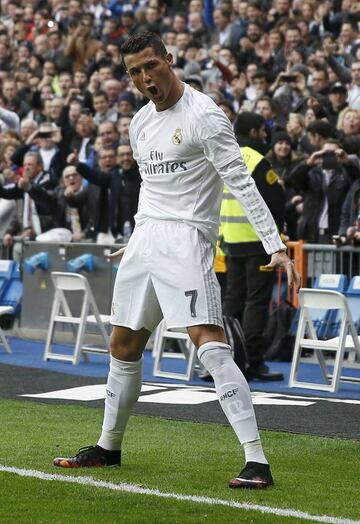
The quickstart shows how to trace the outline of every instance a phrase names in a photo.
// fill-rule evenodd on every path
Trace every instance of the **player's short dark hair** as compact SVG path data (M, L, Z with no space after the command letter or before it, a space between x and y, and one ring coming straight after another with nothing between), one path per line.
M243 111L237 115L236 119L234 123L234 131L236 136L249 137L251 130L254 129L258 132L262 126L265 125L265 121L264 117L259 114L252 112L247 111Z
M123 63L125 66L124 59L126 55L138 53L149 47L150 47L154 50L155 54L161 57L165 57L167 55L167 51L163 41L157 33L146 31L148 32L144 32L132 35L120 48Z

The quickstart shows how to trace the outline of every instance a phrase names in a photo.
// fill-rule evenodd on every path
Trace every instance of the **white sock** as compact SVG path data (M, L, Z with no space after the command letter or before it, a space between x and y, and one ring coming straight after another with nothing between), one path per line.
M245 459L246 463L249 462L256 462L264 464L269 464L265 456L260 439L258 439L251 442L244 442L243 447L245 454Z
M143 358L135 362L130 362L122 361L110 356L110 369L108 377L106 389L105 408L102 430L101 435L97 444L103 448L109 450L120 450L127 423L131 413L132 409L138 398L141 390L142 378L142 366Z
M206 343L199 347L198 352L198 358L212 376L214 380L216 392L221 406L228 420L235 432L240 442L244 447L246 461L252 460L258 462L267 463L266 459L263 453L249 387L245 378L240 370L233 360L230 345L215 341Z

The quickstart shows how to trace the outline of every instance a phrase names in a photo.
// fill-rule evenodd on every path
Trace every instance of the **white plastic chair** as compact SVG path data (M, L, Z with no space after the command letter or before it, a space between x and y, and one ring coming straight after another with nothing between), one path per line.
M345 351L355 351L360 358L360 342L351 316L346 297L340 292L329 290L312 289L302 288L299 293L300 314L294 349L289 382L289 387L300 387L335 392L339 389L339 381L360 382L356 377L346 377L341 375ZM318 340L310 310L338 310L341 316L339 336L326 340ZM303 348L313 349L318 360L325 384L311 382L299 381L297 377L300 365L301 353ZM329 373L323 352L335 352L334 368L332 374Z
M1 327L0 325L0 336L1 346L2 344L4 348L6 352L6 353L11 354L12 352L11 348L9 344ZM0 306L0 316L7 314L13 314L14 312L14 308L10 306Z
M109 324L110 320L110 316L100 314L90 286L86 277L80 274L67 272L52 272L51 276L55 289L55 293L53 301L48 332L44 354L44 360L53 360L68 361L75 365L79 363L81 354L86 358L86 353L109 353L109 348L110 340L104 324ZM74 351L72 355L57 353L52 351L52 345L55 329L57 323L68 324L72 325L75 339ZM104 348L90 346L83 343L86 335L86 329L88 324L96 324L104 342ZM83 294L80 317L74 316L72 313L66 297L66 292L71 292L77 291ZM73 325L78 326L76 334L76 329Z
M192 378L197 360L197 350L186 331L172 330L167 330L164 319L162 320L155 331L153 348L154 364L153 375L161 377L180 379L189 381ZM161 365L163 358L184 358L188 361L185 373L166 371L161 370ZM167 339L172 339L177 341L182 352L180 353L165 352L165 344Z

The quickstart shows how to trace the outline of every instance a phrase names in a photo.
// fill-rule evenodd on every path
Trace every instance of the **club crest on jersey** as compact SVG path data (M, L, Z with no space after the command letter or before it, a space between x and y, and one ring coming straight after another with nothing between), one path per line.
M176 128L174 133L172 137L172 141L174 145L180 145L182 141L183 137L182 136L182 132L180 128Z

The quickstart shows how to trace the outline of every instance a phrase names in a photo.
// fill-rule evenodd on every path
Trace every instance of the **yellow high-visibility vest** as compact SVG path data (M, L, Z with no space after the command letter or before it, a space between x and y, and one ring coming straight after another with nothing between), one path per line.
M223 196L220 214L220 230L219 235L223 242L228 243L261 242L259 237L250 223L244 211L239 202L230 192L228 188L224 186ZM246 146L240 148L244 161L250 174L253 174L258 164L263 160L264 156L256 150ZM265 174L265 182L271 185L278 181L278 175L271 169Z

